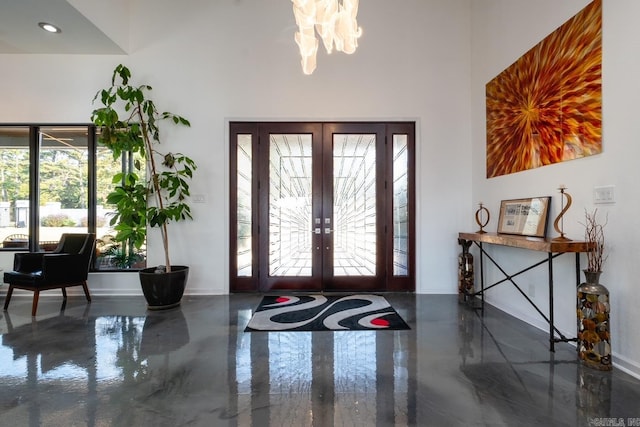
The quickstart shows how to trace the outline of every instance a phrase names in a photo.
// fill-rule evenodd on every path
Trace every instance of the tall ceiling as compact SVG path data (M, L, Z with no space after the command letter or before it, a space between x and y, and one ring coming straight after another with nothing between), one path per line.
M126 52L90 20L67 0L0 0L0 54L122 54ZM48 22L62 29L61 33L56 34L48 33L38 26L38 22ZM86 4L85 12L89 10L90 3L84 0L74 0L74 4L79 5ZM101 0L108 4L113 0ZM114 1L111 5L122 5Z

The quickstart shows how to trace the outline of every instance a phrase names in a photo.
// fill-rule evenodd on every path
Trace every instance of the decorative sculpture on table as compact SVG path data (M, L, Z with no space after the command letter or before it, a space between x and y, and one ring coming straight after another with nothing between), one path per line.
M488 223L490 219L490 214L487 208L483 206L482 202L479 203L479 208L476 212L475 215L475 219L480 228L477 232L478 233L485 233L484 228ZM486 213L486 217L483 221L483 213Z
M572 199L570 194L566 192L566 187L562 184L560 184L559 188L561 195L561 202L562 206L561 211L554 221L554 229L561 235L554 238L553 241L571 241L571 239L567 238L564 233L563 228L563 215L567 212L570 207L572 203ZM564 199L565 196L567 200L565 206Z

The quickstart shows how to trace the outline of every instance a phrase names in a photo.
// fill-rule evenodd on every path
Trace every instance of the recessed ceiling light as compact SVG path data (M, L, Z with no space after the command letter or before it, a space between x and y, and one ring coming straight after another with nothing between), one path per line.
M60 33L61 31L61 29L52 24L44 22L41 22L37 24L44 30L51 33Z

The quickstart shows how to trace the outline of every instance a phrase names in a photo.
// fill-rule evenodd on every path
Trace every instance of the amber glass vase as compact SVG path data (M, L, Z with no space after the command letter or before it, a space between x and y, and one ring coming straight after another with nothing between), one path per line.
M601 370L612 370L611 357L610 313L609 290L599 282L601 271L592 271L584 270L585 280L577 289L577 303L578 355L583 364L589 367Z

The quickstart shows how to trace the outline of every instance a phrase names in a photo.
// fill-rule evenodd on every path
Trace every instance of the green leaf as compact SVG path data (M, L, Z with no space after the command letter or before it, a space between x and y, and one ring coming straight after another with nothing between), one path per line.
M122 182L124 173L117 173L113 176L112 181L113 184L118 184Z

